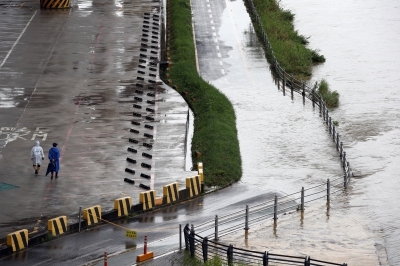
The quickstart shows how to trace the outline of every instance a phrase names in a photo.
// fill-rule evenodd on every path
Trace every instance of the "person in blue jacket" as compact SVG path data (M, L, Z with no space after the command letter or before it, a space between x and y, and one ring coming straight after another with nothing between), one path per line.
M55 164L55 167L53 171L51 171L51 179L53 179L53 175L55 171L55 178L58 178L58 174L60 166L59 167L59 162L60 154L59 150L57 147L58 144L57 143L53 143L53 147L51 148L50 149L48 155L49 160Z

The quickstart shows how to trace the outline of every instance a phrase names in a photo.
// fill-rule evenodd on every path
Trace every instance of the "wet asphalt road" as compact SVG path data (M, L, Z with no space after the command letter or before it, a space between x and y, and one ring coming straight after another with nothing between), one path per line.
M162 196L162 186L177 181L184 187L185 178L194 175L186 170L185 154L188 119L188 105L174 90L160 83L158 75L161 39L161 3L152 1L73 1L73 8L66 10L40 10L38 1L18 2L0 2L0 183L1 208L0 219L0 239L5 238L8 233L24 228L31 228L46 224L48 219L63 215L76 218L80 205L84 208L101 204L104 211L112 209L114 199L131 195L134 204L138 203L141 183L157 191L157 196ZM57 181L44 176L48 160L44 160L40 174L35 177L30 158L30 152L35 140L40 140L46 156L53 142L57 142L61 153L61 169ZM136 181L135 186L122 181L127 177ZM125 173L125 167L134 170L135 174ZM126 161L127 157L136 160L136 165ZM143 37L145 24L148 28L147 37ZM137 153L127 151L128 146L135 149ZM142 162L150 165L151 169L141 166ZM142 152L150 154L152 158L142 156ZM151 179L142 178L141 174L148 175ZM142 43L148 44L143 51ZM133 138L137 143L128 142Z
M107 225L56 239L22 251L0 260L0 264L13 265L72 265L81 265L85 264L96 265L103 265L102 258L104 251L109 253L108 265L131 265L135 262L136 256L143 253L143 241L144 235L148 235L148 250L154 252L156 257L179 248L179 224L192 223L196 226L210 220L211 229L205 231L201 234L213 234L212 226L216 213L221 217L236 211L243 211L246 204L252 206L270 199L274 196L273 191L250 191L243 186L238 185L187 202L162 209L133 218L128 221L119 221L112 225ZM125 229L132 229L138 231L138 239L125 238ZM245 225L242 219L220 226L220 231L226 226L238 224ZM242 197L243 193L250 193L254 196L246 198ZM223 205L220 198L224 198Z

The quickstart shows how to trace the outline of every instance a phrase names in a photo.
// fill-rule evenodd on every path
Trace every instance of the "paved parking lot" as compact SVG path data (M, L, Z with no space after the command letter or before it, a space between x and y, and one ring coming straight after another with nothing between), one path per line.
M185 165L185 158L188 106L178 94L159 80L158 70L160 55L162 20L161 2L155 1L73 1L71 10L45 10L39 8L39 1L12 2L1 0L0 5L0 203L0 239L15 230L34 226L60 215L77 215L80 205L84 208L100 204L104 210L112 209L114 199L131 195L134 203L138 202L142 184L156 190L158 196L162 195L162 186L177 181L183 186L185 177L191 176ZM60 178L52 180L44 175L49 160L45 159L39 175L35 175L30 158L30 152L35 140L39 140L46 156L53 142L57 142L61 153L61 163ZM134 185L124 182L124 177L136 180ZM126 168L134 170L134 174L126 172Z

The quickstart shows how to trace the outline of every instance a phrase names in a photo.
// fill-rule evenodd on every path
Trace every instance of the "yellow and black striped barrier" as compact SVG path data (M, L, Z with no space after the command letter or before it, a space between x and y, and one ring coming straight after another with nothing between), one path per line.
M139 202L142 203L143 210L153 209L151 208L155 207L155 204L156 196L156 192L155 190L151 190L146 192L141 192L139 196Z
M118 217L125 216L129 214L131 210L132 202L132 197L122 197L124 198L119 198L114 200L114 209L117 210L118 210Z
M167 204L179 200L179 186L178 182L177 182L163 186L163 196L166 197L166 202Z
M99 205L95 205L97 206L90 207L83 210L83 218L87 221L87 225L90 225L99 223L101 219L101 206Z
M27 247L28 245L28 231L27 229L23 229L9 234L7 236L7 246L13 247L12 248L12 250L13 252L21 250Z
M48 220L48 231L51 231L52 235L55 236L60 235L66 232L67 230L67 217L65 216L62 216Z
M40 6L41 8L50 9L66 8L70 8L70 0L40 0Z
M200 194L201 192L201 181L199 176L196 176L192 177L186 178L186 189L190 190L189 191L189 197L192 197Z

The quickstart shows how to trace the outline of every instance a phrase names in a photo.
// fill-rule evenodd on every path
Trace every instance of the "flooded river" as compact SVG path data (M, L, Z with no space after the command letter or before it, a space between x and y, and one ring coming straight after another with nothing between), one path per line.
M326 79L333 90L340 92L340 107L330 112L333 120L337 120L349 161L356 176L352 179L347 195L337 197L338 206L376 240L376 249L386 249L390 265L400 265L400 213L398 209L400 181L400 144L399 115L400 97L396 90L400 79L397 73L400 66L400 2L393 0L383 2L369 1L348 1L337 3L325 1L304 1L284 0L279 3L296 14L295 25L301 35L310 36L310 48L319 49L328 61L313 69L313 80ZM196 38L199 54L199 63L201 75L222 91L232 102L236 112L239 138L243 164L243 177L239 185L285 194L297 191L303 186L311 186L342 175L338 156L317 109L308 100L304 103L299 95L282 94L275 85L260 45L256 39L242 1L212 1L212 13L207 23L204 14L195 13L203 1L193 1ZM203 28L212 29L213 37L211 44L210 36Z
M400 214L399 210L400 194L400 96L398 89L400 78L398 71L400 67L400 2L395 0L381 1L344 1L340 2L322 1L304 1L284 0L280 3L295 14L295 25L301 34L310 37L310 46L321 50L327 59L326 63L314 69L313 74L315 79L326 78L333 90L337 90L341 95L339 108L330 114L340 123L339 129L346 141L348 157L355 171L359 172L359 177L353 180L349 196L348 208L356 212L361 212L367 217L363 224L373 231L378 232L384 239L390 265L400 265Z

